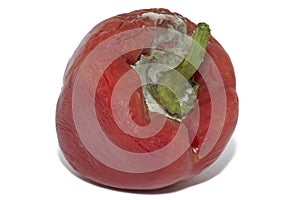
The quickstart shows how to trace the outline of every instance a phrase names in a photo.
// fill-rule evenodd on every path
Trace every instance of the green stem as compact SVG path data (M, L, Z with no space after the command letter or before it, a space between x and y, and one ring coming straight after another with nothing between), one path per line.
M170 114L179 118L183 117L192 109L194 105L194 101L196 98L198 90L198 85L191 80L191 79L203 61L210 35L210 30L208 25L204 23L200 23L195 26L191 48L191 49L186 57L176 68L159 74L159 79L157 84L150 84L148 88L152 95L159 104ZM191 87L190 82L192 82L193 93L192 94L186 90L187 86Z
M192 45L190 51L184 60L174 69L177 71L187 79L187 80L191 78L198 69L200 65L203 61L204 59L204 55L206 51L206 47L210 36L210 31L209 26L205 23L199 23L199 24L195 26L193 37Z

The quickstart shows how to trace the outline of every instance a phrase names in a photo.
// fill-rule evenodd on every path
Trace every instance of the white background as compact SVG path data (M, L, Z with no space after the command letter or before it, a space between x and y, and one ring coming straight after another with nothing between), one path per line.
M0 2L0 160L0 199L142 199L181 199L185 198L202 199L299 199L300 171L300 117L299 44L300 46L299 7L296 1L287 0L283 1L181 1L177 0L167 1L158 0L146 1L138 0L118 1L114 0L104 1L12 1ZM73 175L62 162L59 153L55 127L55 109L61 86L64 70L68 60L84 35L97 23L111 16L138 9L152 7L162 7L178 12L196 22L204 21L210 24L213 34L228 52L234 65L237 79L237 89L240 101L240 112L239 121L231 141L218 161L204 173L189 181L170 188L151 192L125 192L97 186L84 181Z

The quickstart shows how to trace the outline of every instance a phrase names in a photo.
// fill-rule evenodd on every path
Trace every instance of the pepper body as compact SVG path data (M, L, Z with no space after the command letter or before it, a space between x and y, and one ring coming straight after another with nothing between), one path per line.
M147 49L135 48L135 46L148 46L152 43L154 33L150 31L137 36L128 44L124 38L116 45L108 47L112 52L119 51L123 44L132 45L132 50L113 60L107 68L90 60L89 55L96 47L122 32L135 29L141 29L147 27L151 28L155 27L155 23L150 18L139 18L144 13L150 12L176 15L165 9L146 9L116 16L99 23L88 33L74 53L68 64L64 77L64 84L57 104L56 121L58 139L60 147L66 159L77 172L84 177L94 182L108 186L125 189L155 189L165 187L189 178L201 172L215 161L222 152L229 140L237 123L238 113L238 100L235 88L236 86L235 77L232 64L228 55L219 43L211 36L207 45L203 63L192 78L199 86L196 103L198 110L193 110L180 122L159 114L150 114L143 96L142 88L138 87L132 94L129 100L128 113L131 119L140 127L146 126L152 123L155 130L155 123L164 120L163 127L150 137L138 137L124 132L119 123L123 123L122 119L118 122L113 111L120 109L117 104L113 104L114 90L125 73L128 77L128 84L140 84L139 75L133 71L131 65L137 61L141 54L147 54ZM85 141L89 141L88 134L86 137L79 134L75 117L85 112L74 113L75 100L84 103L84 98L89 94L94 100L95 116L105 135L116 147L132 153L142 154L154 154L172 142L174 148L167 149L157 160L145 159L145 166L157 166L161 160L166 162L165 166L143 172L139 171L135 173L129 169L126 171L111 167L97 158L97 151L102 148L96 145L98 141L91 141L91 145L87 147ZM215 105L219 105L222 100L224 104L224 117L219 119L214 115ZM185 18L187 26L187 35L192 36L195 24ZM101 77L95 73L82 70L83 65L93 67L102 73ZM112 152L107 152L104 148L102 154L109 159L118 161ZM84 93L92 82L97 84L93 93ZM116 94L121 103L124 94L124 100L128 86L124 86L124 91ZM220 76L222 84L218 86L213 85L213 80L216 75ZM218 100L218 97L212 97L212 93L223 93L225 99ZM185 144L189 146L182 152L177 152L181 148L175 148ZM99 55L101 59L106 59L107 55ZM177 155L179 155L175 160L167 161ZM80 88L74 92L74 85ZM212 86L214 91L209 91ZM81 81L79 77L84 77ZM212 120L214 124L211 128ZM123 161L120 165L125 165Z

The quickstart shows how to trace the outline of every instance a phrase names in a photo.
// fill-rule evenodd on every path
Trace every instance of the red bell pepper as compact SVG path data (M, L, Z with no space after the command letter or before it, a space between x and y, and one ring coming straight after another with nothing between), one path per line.
M87 35L74 53L68 64L64 77L63 87L57 105L56 122L59 145L66 159L76 171L84 177L97 183L113 187L125 189L154 189L161 188L192 177L201 172L215 161L227 144L235 128L238 116L238 100L236 92L236 83L232 64L228 55L222 47L210 33L208 25L204 23L196 25L189 20L176 13L172 13L165 9L146 9L119 15L108 19L95 26ZM174 65L172 69L164 66L169 64ZM153 69L162 70L158 72Z

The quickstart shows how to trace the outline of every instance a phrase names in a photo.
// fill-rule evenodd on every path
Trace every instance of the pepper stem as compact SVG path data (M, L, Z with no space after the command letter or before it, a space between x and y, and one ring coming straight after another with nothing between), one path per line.
M210 31L209 26L205 23L198 23L200 24L196 25L194 31L192 44L191 49L186 57L175 69L177 71L188 80L189 79L193 76L196 71L197 71L204 59L204 55L206 51L206 47L210 36Z
M191 49L185 59L174 69L168 71L160 72L158 77L159 77L157 84L149 84L148 89L156 101L171 115L181 119L194 107L194 100L196 99L198 91L198 83L193 82L192 78L195 73L198 69L203 61L210 35L210 31L209 26L205 23L200 23L195 26L193 35L193 39Z

